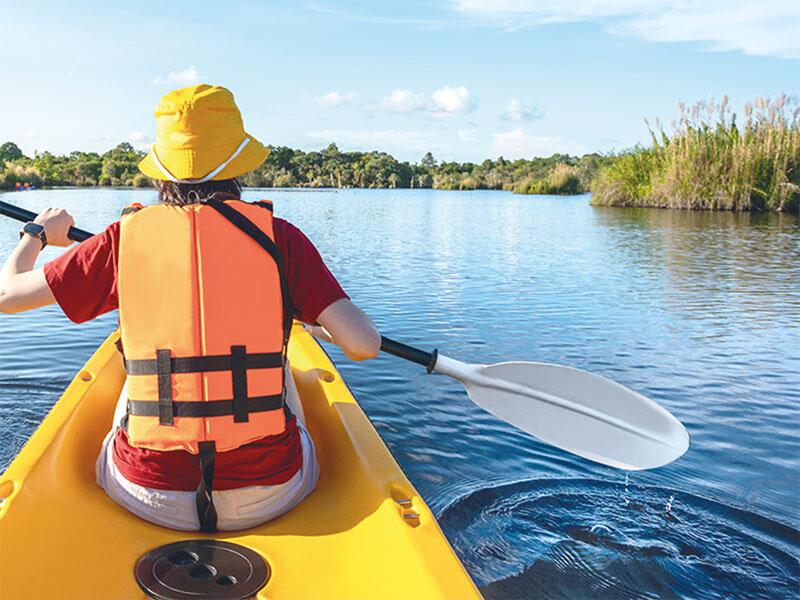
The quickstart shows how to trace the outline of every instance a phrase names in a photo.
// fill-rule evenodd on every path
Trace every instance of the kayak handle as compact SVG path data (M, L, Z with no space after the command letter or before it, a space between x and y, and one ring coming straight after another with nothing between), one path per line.
M425 367L430 374L436 365L439 350L435 349L431 352L427 352L391 339L383 336L381 338L381 350L385 352L399 357L421 365Z
M22 222L28 222L32 221L36 218L37 214L31 211L0 201L0 214L7 216ZM67 235L68 238L76 242L81 242L93 236L94 234L71 226Z

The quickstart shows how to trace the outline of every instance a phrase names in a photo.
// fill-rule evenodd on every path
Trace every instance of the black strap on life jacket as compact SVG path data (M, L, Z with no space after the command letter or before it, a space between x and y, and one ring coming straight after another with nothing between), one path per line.
M246 351L244 346L231 346L231 363L233 402L234 423L249 422L249 407L247 393L247 372L245 364Z
M234 348L242 350L236 350L237 354L243 354L243 369L277 368L282 366L282 356L281 352L263 353L246 353L245 346L232 346L231 354L184 357L170 357L170 373L190 373L228 371L234 369ZM125 359L124 363L127 375L157 375L157 359ZM242 367L237 364L237 369Z
M158 401L128 399L128 413L132 415L159 417L159 424L168 426L174 424L174 417L196 417L200 418L232 415L236 423L249 422L249 413L275 410L283 407L283 394L252 397L247 396L247 369L283 368L285 357L281 352L248 354L245 345L231 346L231 354L182 357L173 357L170 349L156 349L156 359L124 359L125 370L129 376L157 375ZM174 401L171 379L172 373L216 372L231 371L233 399L209 401Z
M199 453L200 481L195 496L197 513L201 532L212 533L217 530L217 514L213 501L212 492L215 466L216 450L214 441L204 441L199 443Z
M121 216L124 216L137 212L143 208L141 205L132 205L125 208L121 211Z
M283 325L284 337L284 347L288 341L295 312L281 254L274 241L246 216L225 202L214 199L209 199L204 202L215 209L226 219L256 242L260 246L272 257L277 267L279 277L284 313ZM272 207L267 203L254 203L256 205L271 211Z
M171 401L173 417L208 418L234 415L234 421L237 413L237 401L231 399L223 400ZM279 409L283 407L283 393L263 396L245 396L239 400L240 412L243 405L247 414L265 412ZM160 417L161 406L158 401L130 399L127 402L128 414L135 416Z
M168 349L159 349L156 353L156 368L158 388L158 416L160 425L172 425L174 421L173 394L171 375L171 351Z

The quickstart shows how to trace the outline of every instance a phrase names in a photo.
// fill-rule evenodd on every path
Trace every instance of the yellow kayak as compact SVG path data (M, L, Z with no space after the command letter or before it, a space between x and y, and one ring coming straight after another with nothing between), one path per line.
M292 333L289 356L311 434L316 443L321 472L318 488L295 509L271 522L250 530L212 534L193 534L165 529L137 518L113 502L94 481L94 464L103 438L111 426L112 414L125 377L120 357L114 346L115 333L98 349L0 479L0 597L4 599L41 598L119 599L147 597L134 572L141 557L162 546L189 540L213 539L224 549L237 548L266 564L267 583L257 594L257 599L370 599L481 598L478 591L444 537L432 513L396 463L324 351L311 336L296 324ZM236 578L216 572L198 574L196 565L190 574L220 585L219 594L206 597L235 597ZM183 551L167 555L173 563L198 561L198 553Z

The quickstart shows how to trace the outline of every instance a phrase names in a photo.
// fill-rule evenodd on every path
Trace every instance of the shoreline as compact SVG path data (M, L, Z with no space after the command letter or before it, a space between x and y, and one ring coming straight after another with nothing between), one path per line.
M495 192L507 194L516 197L528 197L532 199L544 197L571 198L586 197L593 209L665 211L673 211L677 213L754 215L758 216L775 215L779 217L785 215L791 218L800 219L800 211L770 210L725 208L699 207L682 208L665 205L617 205L592 203L592 191L570 194L520 194L511 190L483 188L455 190L436 188L346 187L326 187L306 186L286 187L242 186L243 191L255 191L259 190L289 193L313 193L317 192L336 193L343 190L366 191L420 191L472 193L477 192ZM154 188L131 186L45 186L24 190L7 190L0 188L0 195L53 190L102 190L155 191Z

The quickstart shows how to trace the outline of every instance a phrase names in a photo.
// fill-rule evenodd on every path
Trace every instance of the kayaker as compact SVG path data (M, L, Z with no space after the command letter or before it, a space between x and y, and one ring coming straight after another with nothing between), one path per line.
M119 308L128 379L95 466L97 481L114 501L140 517L162 526L183 530L235 530L254 526L283 514L303 500L315 487L319 473L313 441L304 425L303 411L285 358L286 324L293 317L309 324L315 334L338 344L349 358L360 361L378 355L381 337L369 319L351 302L308 238L293 224L272 215L271 205L240 202L241 188L236 178L261 165L269 151L246 132L232 95L226 88L202 84L168 92L156 108L157 139L138 168L155 181L160 207L132 207L122 219L39 269L32 268L44 245L70 246L67 231L74 221L64 209L47 209L22 228L20 242L0 270L0 312L15 313L57 303L69 319L79 324Z

